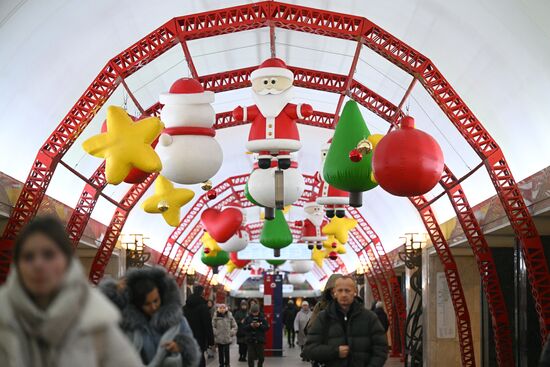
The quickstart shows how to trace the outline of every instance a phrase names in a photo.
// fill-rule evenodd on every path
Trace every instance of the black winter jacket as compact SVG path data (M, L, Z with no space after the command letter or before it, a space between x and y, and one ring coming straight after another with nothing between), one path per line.
M339 309L337 303L333 301L329 305L327 309L321 312L309 330L303 354L307 358L324 364L328 367L383 367L388 355L388 345L385 333L376 315L371 311L365 309L361 303L354 301L346 318ZM350 353L346 359L340 359L339 350L340 345L349 345Z
M264 344L266 340L266 332L269 328L268 322L265 317L261 314L256 316L249 314L246 318L243 324L244 324L245 337L246 343L253 344ZM252 327L253 320L254 321L260 322L260 326L256 328Z
M282 316L284 326L288 329L294 330L294 321L298 312L298 311L297 307L293 305L289 306L287 305L283 311Z
M238 309L234 311L233 315L236 321L238 326L237 337L237 342L240 343L246 343L246 338L245 340L246 334L244 328L244 321L246 318L248 314L247 310L239 309Z
M387 315L385 311L381 308L375 308L374 312L377 316L384 330L387 332L389 328L389 320Z
M184 307L184 314L202 351L205 351L209 346L214 345L214 337L211 314L206 301L201 296L194 294L188 297L188 298Z

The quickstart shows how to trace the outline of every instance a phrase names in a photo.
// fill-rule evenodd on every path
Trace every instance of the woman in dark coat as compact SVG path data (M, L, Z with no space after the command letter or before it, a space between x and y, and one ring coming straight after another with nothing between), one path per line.
M127 334L147 367L195 367L199 366L200 354L199 347L183 314L179 291L176 283L163 268L142 268L129 271L127 277L128 304L123 312L122 328Z
M239 361L246 362L247 349L246 334L244 328L244 322L248 314L248 304L246 300L242 300L240 304L240 308L234 312L234 317L236 321L238 326L237 337L237 342L239 346Z

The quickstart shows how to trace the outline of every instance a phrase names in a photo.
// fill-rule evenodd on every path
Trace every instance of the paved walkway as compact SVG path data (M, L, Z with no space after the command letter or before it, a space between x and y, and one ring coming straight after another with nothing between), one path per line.
M299 347L293 348L287 348L286 345L283 353L284 357L266 357L263 367L311 367L310 363L301 361ZM238 345L232 344L230 351L231 367L246 367L248 366L247 362L238 362ZM393 367L404 366L398 359L389 359L385 366L388 367ZM217 350L214 359L207 360L207 367L218 367L217 356Z

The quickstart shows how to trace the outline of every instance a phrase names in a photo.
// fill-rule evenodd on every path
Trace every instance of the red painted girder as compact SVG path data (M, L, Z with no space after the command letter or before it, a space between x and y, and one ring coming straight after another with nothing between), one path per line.
M126 220L129 213L155 180L158 174L152 174L143 182L132 186L128 192L122 199L120 203L122 207L117 207L103 239L101 244L98 249L91 266L90 277L90 281L94 284L98 284L103 276L106 267L108 263Z
M450 294L455 312L461 353L462 366L475 366L475 361L474 348L471 327L471 322L463 289L461 283L457 266L451 251L446 241L433 211L430 206L422 208L427 201L423 196L410 198L410 200L419 211L420 216L432 241L433 246L437 253L443 266Z
M457 178L446 165L440 183L447 193L457 216L475 256L483 286L485 296L487 297L488 305L491 314L497 360L499 366L515 366L513 347L513 342L506 304L502 292L500 282L491 251L476 217Z
M375 278L374 278L372 273L373 273L366 257L366 255L364 251L361 255L365 257L363 262L365 270L365 275L370 286L373 297L376 301L380 301L382 300Z

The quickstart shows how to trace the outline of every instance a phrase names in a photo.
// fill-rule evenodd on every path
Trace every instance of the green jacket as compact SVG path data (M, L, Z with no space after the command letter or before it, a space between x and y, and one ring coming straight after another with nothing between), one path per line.
M385 333L377 317L373 312L366 309L359 302L354 301L346 318L339 309L336 302L331 302L325 311L321 312L309 330L303 354L307 358L321 363L328 367L383 367L388 355L388 345ZM339 357L339 348L342 344L350 346L350 352L347 358L343 359Z

